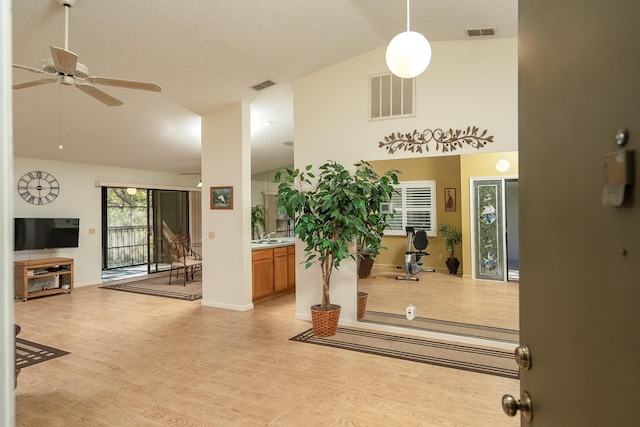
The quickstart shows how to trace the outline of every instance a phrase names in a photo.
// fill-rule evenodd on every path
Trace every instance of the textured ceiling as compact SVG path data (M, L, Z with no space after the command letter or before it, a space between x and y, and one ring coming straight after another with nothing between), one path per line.
M49 84L14 91L14 152L16 156L41 158L184 173L200 170L200 117L232 102L244 101L252 104L252 173L292 164L293 148L281 144L293 138L292 80L387 44L394 35L406 28L406 2L401 0L174 0L79 0L70 10L69 47L90 70L91 75L154 82L163 88L157 93L101 86L102 90L122 100L125 105L109 108L71 86ZM517 37L517 1L510 0L414 0L411 5L411 29L422 33L432 41L466 39L466 28L496 27L496 37ZM40 68L43 59L50 57L49 45L64 47L64 10L57 0L13 0L13 63ZM39 78L36 74L14 68L14 82L19 83ZM257 93L249 87L268 79L274 80L276 85ZM264 128L264 121L273 121L274 125ZM57 149L60 139L65 147L63 151Z

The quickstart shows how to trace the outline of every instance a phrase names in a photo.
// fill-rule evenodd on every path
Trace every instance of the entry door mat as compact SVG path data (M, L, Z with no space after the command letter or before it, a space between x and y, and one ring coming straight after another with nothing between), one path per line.
M15 339L16 343L16 369L20 369L39 363L54 359L71 353L68 352L16 337Z
M519 332L518 330L448 321L421 317L416 317L412 320L408 320L405 316L397 314L387 313L367 310L364 317L358 320L370 323L398 326L414 329L478 338L510 343L519 343Z
M518 370L513 352L477 347L467 345L442 342L370 331L339 327L336 335L329 337L318 337L314 335L312 328L290 339L291 340L342 349L445 367L515 379L519 377Z
M166 283L159 283L156 281L139 281L101 286L102 289L114 290L134 293L155 296L191 301L202 299L202 282L189 282L183 287L181 278L171 285L168 285L168 278L165 276Z

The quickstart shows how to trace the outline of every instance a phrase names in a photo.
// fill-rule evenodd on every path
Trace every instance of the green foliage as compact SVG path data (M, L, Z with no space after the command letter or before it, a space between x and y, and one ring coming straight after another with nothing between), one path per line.
M322 271L323 285L323 296L321 306L325 307L330 304L329 290L332 268L338 269L341 262L348 257L354 258L354 254L350 253L349 248L356 241L375 250L376 254L380 247L380 242L386 222L386 215L378 213L380 203L389 201L394 190L393 185L398 183L397 171L388 171L381 176L374 172L369 163L362 161L355 164L356 170L352 173L336 162L329 161L319 167L318 177L311 170L313 166L309 165L303 170L289 168L276 172L275 181L280 182L278 194L281 207L294 221L294 232L305 244L305 267L309 268L314 263L319 263Z
M455 226L451 226L444 224L440 224L438 227L438 232L439 230L441 240L445 240L446 244L446 248L450 255L449 258L454 258L454 245L461 242L461 232Z
M147 226L147 190L138 190L135 195L129 195L124 188L109 188L107 191L107 223L109 227L124 226Z

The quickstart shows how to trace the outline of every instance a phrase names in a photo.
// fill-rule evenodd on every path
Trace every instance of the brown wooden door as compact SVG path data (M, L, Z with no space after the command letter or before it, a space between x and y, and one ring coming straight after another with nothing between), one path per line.
M534 407L532 424L522 419L522 425L549 426L637 426L638 417L634 410L640 400L640 341L637 337L637 328L640 323L640 197L638 178L627 195L629 202L623 207L603 207L603 154L617 150L614 137L619 128L628 128L629 140L626 149L640 151L640 25L640 2L624 0L604 1L566 0L519 0L519 125L520 179L520 299L521 343L530 346L533 367L521 372L521 390L530 394Z

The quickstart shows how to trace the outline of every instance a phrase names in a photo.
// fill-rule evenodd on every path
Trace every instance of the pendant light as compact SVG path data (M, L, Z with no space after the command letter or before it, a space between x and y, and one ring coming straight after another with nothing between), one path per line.
M410 31L410 0L407 0L407 31L399 33L392 39L387 48L386 53L386 62L388 67L393 74L402 78L413 78L421 74L429 65L431 58L431 48L429 42L421 33Z
M509 170L510 166L510 164L508 160L504 159L504 153L502 153L502 157L501 158L496 164L496 170L503 173Z

